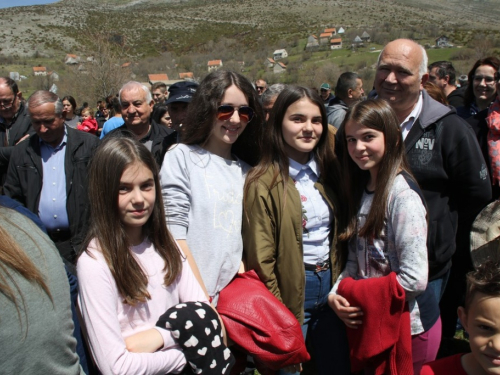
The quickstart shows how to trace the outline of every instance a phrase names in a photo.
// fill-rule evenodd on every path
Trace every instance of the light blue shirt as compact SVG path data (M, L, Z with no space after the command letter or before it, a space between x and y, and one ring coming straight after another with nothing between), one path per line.
M103 127L101 132L100 139L103 139L106 134L119 127L123 125L125 123L124 122L123 118L119 117L112 117L103 124Z
M289 158L289 175L295 183L295 186L299 192L302 204L303 247L303 251L304 263L313 265L329 260L330 244L329 236L333 215L329 206L321 194L314 186L318 179L319 173L317 165L313 157L309 162L303 165Z
M66 129L62 142L54 148L40 139L40 148L42 160L43 172L43 181L38 210L38 215L48 231L67 230L69 227L69 221L66 208L66 187L65 164L65 152L67 141Z

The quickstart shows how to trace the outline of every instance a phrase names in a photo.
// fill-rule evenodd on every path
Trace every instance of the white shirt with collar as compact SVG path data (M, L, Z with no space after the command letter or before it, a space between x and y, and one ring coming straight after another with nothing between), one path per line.
M411 112L400 125L403 140L405 140L406 136L407 136L419 115L422 109L423 103L422 92L420 92L418 101L417 102L415 106Z

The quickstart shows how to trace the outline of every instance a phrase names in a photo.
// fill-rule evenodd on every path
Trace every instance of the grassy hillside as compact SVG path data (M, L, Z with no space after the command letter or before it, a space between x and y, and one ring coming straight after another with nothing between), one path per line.
M405 0L278 0L271 2L260 0L191 0L183 1L149 0L63 0L51 5L0 9L0 74L17 71L30 78L20 84L26 95L36 89L45 88L51 84L50 80L32 77L31 67L41 65L60 74L59 93L74 95L79 102L85 100L92 103L105 93L95 88L90 89L88 83L96 81L92 72L82 73L77 70L78 66L66 66L63 61L66 53L102 58L108 69L118 71L122 62L133 62L131 71L123 74L123 79L147 80L147 73L167 73L170 78L177 78L179 72L193 71L198 80L206 74L206 62L212 59L222 59L226 68L241 70L240 62L244 62L243 73L251 79L263 77L270 83L278 82L297 83L316 87L322 82L334 83L341 72L351 70L359 72L365 80L365 87L370 87L374 74L373 66L378 55L377 51L388 41L400 37L412 38L430 47L438 36L447 35L456 47L444 49L428 49L429 61L452 60L460 73L466 73L474 60L486 53L497 53L500 46L500 12L495 1ZM311 34L319 35L325 27L341 27L347 30L342 37L345 46L349 47L355 36L367 30L373 41L365 47L354 50L347 48L336 51L324 50L312 53L303 51L307 38ZM286 74L277 75L265 68L264 62L276 48L286 48L289 54Z

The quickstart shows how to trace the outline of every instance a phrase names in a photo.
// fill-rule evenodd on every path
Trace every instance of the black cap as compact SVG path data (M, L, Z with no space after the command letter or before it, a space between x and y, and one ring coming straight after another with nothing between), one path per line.
M181 81L183 82L178 82L169 87L168 92L169 90L169 97L165 104L169 104L175 102L183 102L187 103L191 102L192 98L198 87L198 83L187 81Z

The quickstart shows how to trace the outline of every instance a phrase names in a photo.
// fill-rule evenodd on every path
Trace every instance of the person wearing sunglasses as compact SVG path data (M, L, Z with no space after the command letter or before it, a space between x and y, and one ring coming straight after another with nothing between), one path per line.
M8 165L12 151L15 145L27 138L34 132L31 126L31 121L26 107L21 100L21 93L16 82L8 77L0 77L0 187L4 183Z
M267 85L266 81L262 79L259 79L255 81L255 87L258 93L258 94L260 98L267 89Z
M259 157L259 141L264 117L257 93L250 81L240 74L231 71L219 70L211 73L201 82L189 105L183 128L181 143L171 147L165 156L160 173L160 178L168 228L186 255L200 283L206 287L206 291L213 303L217 303L219 293L233 278L241 267L243 248L241 234L243 186L246 173Z
M495 75L500 67L500 60L495 57L488 57L477 60L476 62L468 74L468 79L469 83L465 91L464 98L464 106L457 108L457 114L462 118L466 119L488 109L495 98L496 94L496 86Z
M242 233L244 248L244 260L247 267L256 271L260 279L267 287L295 316L302 326L302 333L312 345L313 360L316 364L316 373L322 375L349 375L349 352L345 327L327 303L330 288L338 276L346 258L337 248L337 232L340 202L338 191L341 179L334 150L334 135L330 132L323 100L313 89L296 86L286 86L277 98L264 131L261 161L248 174L244 189L244 209ZM302 368L300 363L296 363L281 370L279 374L292 373L298 375Z

